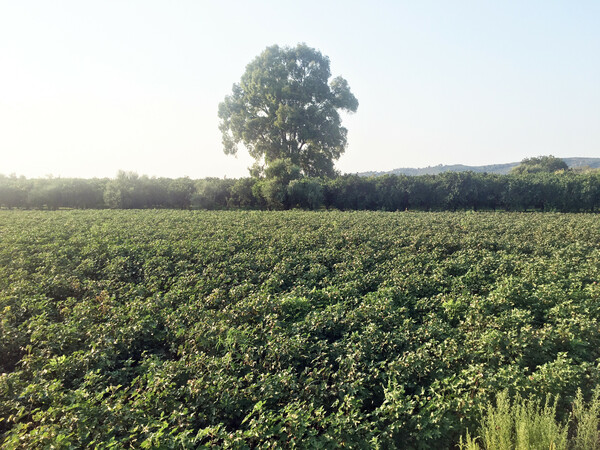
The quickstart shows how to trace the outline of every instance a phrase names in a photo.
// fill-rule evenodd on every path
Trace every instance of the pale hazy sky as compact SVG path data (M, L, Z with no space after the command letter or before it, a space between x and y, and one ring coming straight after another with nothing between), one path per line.
M216 109L249 62L266 47L274 44L294 46L301 41L330 57L333 76L343 75L361 104L356 114L343 117L349 132L349 148L336 165L342 172L351 172L458 163L475 165L508 162L539 155L600 157L600 1L426 1L265 1L96 1L0 0L0 173L32 176L113 176L121 169L160 177L246 176L251 160L242 148L237 159L223 154Z

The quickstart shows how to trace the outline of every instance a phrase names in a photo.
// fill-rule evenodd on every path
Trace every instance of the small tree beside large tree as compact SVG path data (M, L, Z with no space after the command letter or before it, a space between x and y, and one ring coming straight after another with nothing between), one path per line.
M318 51L302 43L293 48L274 46L268 47L248 65L239 83L234 84L232 92L219 106L220 129L223 136L224 153L236 155L240 143L244 145L256 162L253 170L254 174L261 174L277 160L285 160L287 164L299 167L304 176L331 176L335 174L333 163L344 153L347 141L347 130L341 124L339 110L355 112L358 106L358 101L351 91L346 80L339 76L329 81L331 77L329 59Z

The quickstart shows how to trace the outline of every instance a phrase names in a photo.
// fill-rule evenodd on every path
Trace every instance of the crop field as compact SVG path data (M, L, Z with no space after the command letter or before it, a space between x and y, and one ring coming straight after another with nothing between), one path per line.
M587 399L600 380L600 216L587 214L515 213L258 212L142 211L0 211L0 445L7 448L132 447L190 448L218 446L234 448L339 448L452 448L467 429L475 430L484 407L501 392L539 399L558 395L558 413L566 416L579 388Z

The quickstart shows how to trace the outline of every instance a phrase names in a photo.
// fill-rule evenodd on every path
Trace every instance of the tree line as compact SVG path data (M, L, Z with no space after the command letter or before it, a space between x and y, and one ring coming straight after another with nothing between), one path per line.
M388 175L377 177L363 177L356 175L345 175L332 178L317 178L303 177L281 163L270 166L266 177L260 178L252 177L236 179L209 178L194 180L187 178L153 178L130 172L121 172L113 179L44 178L40 179L0 175L0 207L7 208L57 209L62 208L93 209L103 208L126 209L170 208L177 209L293 209L384 210L388 211L409 210L500 210L519 211L528 210L574 212L593 212L600 209L600 172L511 173L507 175L483 174L468 172L449 172L437 175L408 176L402 175Z

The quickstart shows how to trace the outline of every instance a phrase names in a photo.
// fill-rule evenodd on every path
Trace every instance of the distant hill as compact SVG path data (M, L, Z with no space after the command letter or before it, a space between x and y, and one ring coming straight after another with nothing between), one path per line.
M512 168L518 166L521 162L513 162L509 163L478 166L469 166L460 164L454 165L443 165L431 166L423 168L399 168L388 171L374 171L357 173L361 176L379 176L389 174L401 174L413 176L420 175L433 175L445 172L457 172L470 171L480 173L484 173L505 174L509 173ZM560 158L571 168L578 168L587 166L591 168L600 168L600 158L571 157L573 158Z

